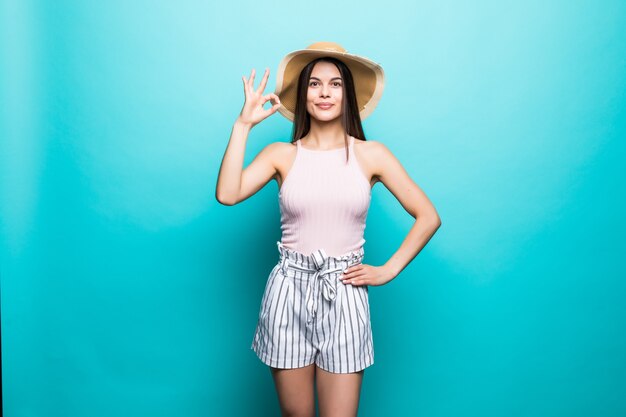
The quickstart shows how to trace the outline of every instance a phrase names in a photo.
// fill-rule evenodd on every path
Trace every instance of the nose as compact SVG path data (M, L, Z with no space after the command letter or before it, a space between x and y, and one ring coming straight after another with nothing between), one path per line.
M329 97L329 88L331 88L327 85L323 85L321 89L320 88L320 93L322 97Z

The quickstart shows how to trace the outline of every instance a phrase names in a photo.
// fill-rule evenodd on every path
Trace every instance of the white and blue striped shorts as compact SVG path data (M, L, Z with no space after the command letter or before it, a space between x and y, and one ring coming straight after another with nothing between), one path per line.
M251 348L263 363L276 368L289 369L307 366L314 362L322 369L335 373L348 373L360 371L374 363L374 354L367 285L357 286L340 282L341 272L349 266L361 263L364 256L363 248L338 257L327 256L322 248L308 256L283 246L279 240L278 245L280 257L278 264L272 270L267 281L261 303L258 320Z

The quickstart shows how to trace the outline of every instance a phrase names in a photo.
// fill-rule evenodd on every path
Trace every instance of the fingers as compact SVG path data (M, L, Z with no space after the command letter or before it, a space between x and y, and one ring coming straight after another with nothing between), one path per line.
M343 279L344 281L348 281L361 277L366 276L368 275L366 271L362 270L357 270L359 271L352 271L348 273L344 274Z
M264 101L262 102L264 103L271 99L274 99L272 100L276 102L275 103L271 108L267 109L267 110L268 115L274 113L281 107L282 103L280 103L279 97L275 94L274 93L270 93L263 97Z
M279 103L274 104L269 110L272 113L276 112L280 107L283 104Z
M274 93L269 93L264 96L263 95L263 99L262 104L266 103L268 100L272 100L277 103L280 104L280 98Z
M269 76L269 68L266 68L263 79L262 80L258 90L257 91L262 94L266 86Z
M363 270L364 269L364 265L362 264L353 264L344 269L344 274L347 275L351 273L352 273Z
M247 92L254 91L254 85L255 69L253 68L250 75L250 77L247 81L244 75L242 78L243 82ZM258 89L257 88L256 92L262 94L267 84L269 76L269 68L266 68L262 79Z
M254 86L254 82L255 70L254 67L251 72L250 78L248 84L249 89L252 91Z
M270 114L276 112L281 105L279 97L274 93L270 93L262 97L262 100L261 107L269 100L273 100L275 103L271 108L267 109L267 113Z
M243 85L244 89L244 93L247 97L248 89L248 83L245 76L242 76Z
M353 265L345 269L340 281L344 284L358 285L360 283L360 279L367 276L367 272L361 263L357 265Z
M369 284L370 279L365 275L357 277L356 277L349 279L345 279L341 282L345 285L354 285L352 286L369 285Z

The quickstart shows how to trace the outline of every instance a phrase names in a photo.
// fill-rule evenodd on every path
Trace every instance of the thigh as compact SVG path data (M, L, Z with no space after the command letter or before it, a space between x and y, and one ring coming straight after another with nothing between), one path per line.
M357 416L358 407L364 370L358 372L348 373L334 373L328 372L318 367L316 371L318 399L320 410L320 417L353 417Z
M315 373L315 364L299 368L289 369L281 369L270 367L272 375L278 396L282 416L315 417L315 411L314 383Z

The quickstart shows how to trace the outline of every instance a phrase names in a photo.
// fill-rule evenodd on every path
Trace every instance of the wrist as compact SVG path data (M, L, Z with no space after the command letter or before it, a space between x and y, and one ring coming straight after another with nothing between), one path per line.
M394 278L400 273L401 269L389 262L388 262L383 265L383 267L387 273L391 278L392 279Z
M254 126L251 122L248 122L241 119L241 117L237 117L234 124L239 127L244 128L249 130L250 129Z

